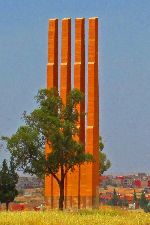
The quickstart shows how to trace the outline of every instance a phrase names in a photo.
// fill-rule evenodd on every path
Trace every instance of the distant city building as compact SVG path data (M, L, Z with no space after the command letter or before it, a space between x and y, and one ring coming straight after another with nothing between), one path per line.
M100 187L105 187L109 185L112 186L116 187L133 188L143 188L150 187L150 175L149 175L145 173L140 173L136 174L123 176L114 176L110 175L104 176L100 176Z
M18 190L22 189L33 188L39 188L43 187L43 181L40 179L36 177L19 177L19 178L18 182L16 186Z

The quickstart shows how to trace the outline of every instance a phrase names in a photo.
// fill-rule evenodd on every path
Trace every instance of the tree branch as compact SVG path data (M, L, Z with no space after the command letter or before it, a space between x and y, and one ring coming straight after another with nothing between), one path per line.
M48 168L50 172L51 175L55 178L58 183L59 184L60 184L60 180L59 179L56 175L56 174L52 172L50 168Z

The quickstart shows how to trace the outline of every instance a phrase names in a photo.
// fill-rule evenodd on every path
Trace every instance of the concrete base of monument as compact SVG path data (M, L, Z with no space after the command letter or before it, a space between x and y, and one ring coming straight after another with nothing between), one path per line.
M81 196L83 197L77 196L66 196L64 202L64 209L72 209L76 210L81 209L90 209L99 208L99 198L96 196ZM55 196L57 197L45 197L45 202L47 206L51 209L58 209L59 207L59 197Z

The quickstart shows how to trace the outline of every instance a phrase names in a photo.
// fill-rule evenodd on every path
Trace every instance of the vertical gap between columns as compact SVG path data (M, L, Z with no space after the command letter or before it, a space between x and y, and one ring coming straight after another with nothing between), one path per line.
M88 105L88 21L89 20L85 19L85 114L86 112L85 121L85 130L86 132L87 125L87 121ZM85 135L85 144L86 142L86 133Z
M62 24L61 26L61 21L59 18L58 23L58 90L60 94L60 71L61 57L61 39L62 31L61 33L62 26L61 28Z
M74 17L71 21L71 89L75 88L74 87L74 69L75 55L75 21Z

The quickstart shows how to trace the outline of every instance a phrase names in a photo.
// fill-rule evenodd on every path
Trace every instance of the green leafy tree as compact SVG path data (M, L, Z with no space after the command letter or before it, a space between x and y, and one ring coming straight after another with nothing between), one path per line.
M77 125L80 116L76 106L81 102L83 98L83 94L79 91L75 89L71 91L68 96L66 105L64 105L60 96L57 90L53 89L42 89L37 93L36 99L38 106L31 114L27 115L26 111L23 116L25 123L25 125L18 128L17 132L9 138L4 136L2 140L6 140L8 149L14 157L16 165L20 168L25 172L36 175L40 177L51 174L58 183L60 191L59 205L59 209L63 210L64 196L64 182L66 174L74 170L75 166L79 166L85 162L89 162L93 161L93 156L90 154L84 152L84 147L77 139L79 132ZM45 156L45 144L53 150ZM60 176L58 176L58 171L60 172Z
M6 208L8 211L9 205L9 203L14 201L14 198L17 196L18 192L16 188L16 185L18 181L18 175L15 171L15 165L13 159L13 157L11 157L10 164L9 168L5 159L4 161L3 161L1 170L0 171L0 202L6 204Z
M128 201L129 200L125 199L123 200L122 201L122 206L128 207L129 205Z
M102 137L99 137L99 153L100 165L99 170L100 174L102 174L106 171L111 167L111 163L109 159L107 159L107 157L105 153L103 152L104 146L103 142L102 141Z
M150 201L146 206L145 208L144 206L144 211L146 212L150 212Z
M109 205L116 206L118 205L120 201L120 196L119 198L118 194L115 189L114 189L112 197L108 203Z
M133 203L137 203L138 199L137 198L136 191L134 189L133 198Z
M146 198L145 193L146 192L142 192L141 195L139 202L140 208L145 209L147 207L148 201Z

